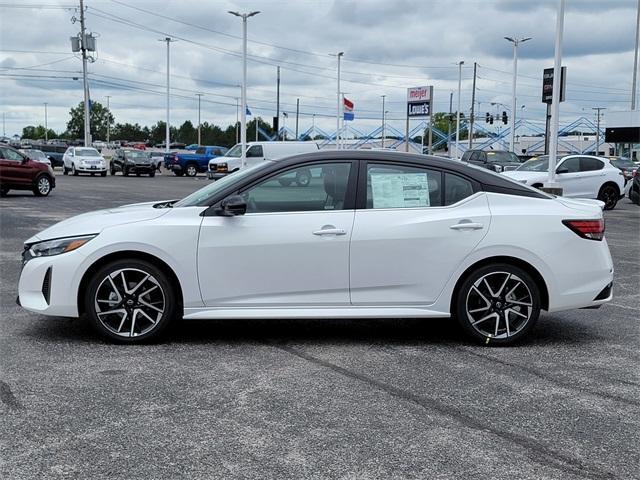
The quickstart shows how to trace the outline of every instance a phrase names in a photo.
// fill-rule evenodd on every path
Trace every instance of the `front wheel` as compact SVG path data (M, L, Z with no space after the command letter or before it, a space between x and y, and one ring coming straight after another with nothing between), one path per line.
M68 175L68 168L67 170L66 166L63 166L63 175Z
M164 272L149 262L133 259L122 259L106 265L92 276L85 294L85 310L92 324L102 335L122 343L137 343L157 336L170 322L177 312L177 300L174 293L176 289Z
M42 175L37 178L35 183L33 187L33 191L34 195L39 196L48 196L51 190L51 181L47 175Z
M190 164L186 166L186 175L189 177L195 177L197 174L198 173L196 165L192 164Z
M149 177L155 177L155 170L153 170L149 172Z
M72 164L71 171L72 175L74 176L78 176L79 174L79 173L76 169L74 164Z
M607 184L602 186L600 190L597 199L605 203L604 208L606 210L610 210L614 209L617 203L619 196L619 192L617 187L611 184Z
M540 291L538 286L528 273L520 268L507 264L492 264L477 269L465 279L460 287L453 310L457 319L463 330L477 342L487 345L510 345L527 336L537 322L540 311Z

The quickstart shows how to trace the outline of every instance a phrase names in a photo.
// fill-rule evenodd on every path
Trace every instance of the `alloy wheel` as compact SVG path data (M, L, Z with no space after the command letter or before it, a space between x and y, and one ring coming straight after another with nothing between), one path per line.
M144 335L155 329L164 315L167 305L164 291L159 281L152 275L140 269L134 268L124 268L113 271L103 278L96 290L94 301L95 313L102 326L115 335L128 338Z
M193 165L188 165L186 169L186 172L187 176L192 177L196 176L197 174L197 170L195 166Z
M616 205L617 201L617 192L615 188L611 186L605 186L601 191L600 196L600 200L605 203L605 209L612 209Z
M518 276L510 272L496 271L482 276L474 282L468 292L466 299L466 315L471 327L483 336L489 338L506 339L515 335L523 329L529 322L534 310L532 293L526 283Z
M43 176L38 180L37 185L38 192L42 195L45 196L50 192L51 187L49 179L47 177Z

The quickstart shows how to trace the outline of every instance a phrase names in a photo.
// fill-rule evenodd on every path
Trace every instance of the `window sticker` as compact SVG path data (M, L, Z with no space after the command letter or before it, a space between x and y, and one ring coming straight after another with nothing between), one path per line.
M426 207L430 206L428 175L425 171L420 173L389 174L385 173L371 173L371 180L373 203L373 208L399 208Z

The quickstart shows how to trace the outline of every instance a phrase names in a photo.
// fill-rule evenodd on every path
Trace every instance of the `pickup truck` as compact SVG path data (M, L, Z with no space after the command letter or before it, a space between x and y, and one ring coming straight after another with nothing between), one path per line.
M209 160L224 155L228 149L220 146L203 146L198 148L192 153L173 153L165 154L164 159L166 168L172 171L177 176L185 175L191 177L195 177L198 173L206 172L208 169Z

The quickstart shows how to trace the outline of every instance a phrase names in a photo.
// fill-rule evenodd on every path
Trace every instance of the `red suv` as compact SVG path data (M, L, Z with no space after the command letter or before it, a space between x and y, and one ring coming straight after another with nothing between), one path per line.
M10 189L21 190L32 190L36 196L47 196L55 186L55 177L53 171L49 165L36 161L30 159L16 150L6 145L0 145L0 196L4 196L8 193Z

